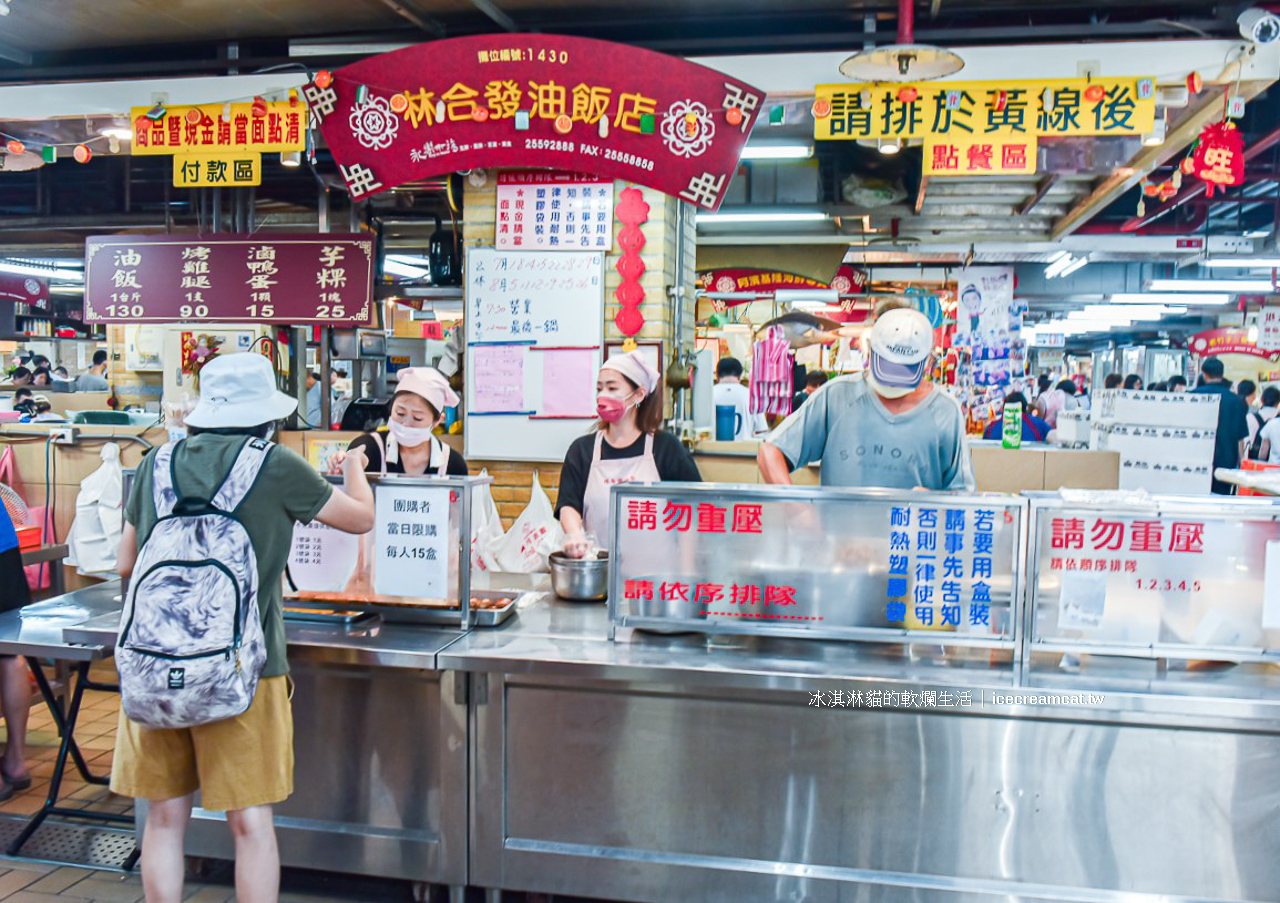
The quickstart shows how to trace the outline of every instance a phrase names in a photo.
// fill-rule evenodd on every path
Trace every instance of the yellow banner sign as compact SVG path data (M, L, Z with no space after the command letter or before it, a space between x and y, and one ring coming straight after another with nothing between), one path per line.
M1115 79L1069 79L1042 81L933 82L917 84L845 84L816 86L815 139L826 140L898 138L1021 136L1058 137L1074 136L1143 135L1153 130L1155 115L1155 83L1153 78L1123 78Z
M923 174L931 176L1033 175L1037 170L1038 139L1034 136L1015 136L977 137L966 136L932 137L926 139L923 150Z
M234 154L204 155L176 154L173 158L173 186L178 187L239 187L260 185L262 173L261 154L252 152L232 153Z
M159 155L191 152L215 153L240 151L269 152L304 151L308 114L307 107L301 101L293 102L286 101L261 104L241 103L167 107L162 117L154 120L148 117L149 108L135 106L131 111L133 134L132 155Z

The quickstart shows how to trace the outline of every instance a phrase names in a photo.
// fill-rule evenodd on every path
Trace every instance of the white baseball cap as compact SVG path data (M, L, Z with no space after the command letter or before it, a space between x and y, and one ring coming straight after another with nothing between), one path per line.
M871 371L876 380L886 386L898 388L913 388L919 385L927 371L933 346L934 334L928 318L918 311L910 309L895 309L885 313L876 320L869 335Z
M251 352L218 354L199 370L200 396L197 406L184 418L187 425L205 429L251 427L285 418L297 409L299 400L277 390L275 370L267 357Z

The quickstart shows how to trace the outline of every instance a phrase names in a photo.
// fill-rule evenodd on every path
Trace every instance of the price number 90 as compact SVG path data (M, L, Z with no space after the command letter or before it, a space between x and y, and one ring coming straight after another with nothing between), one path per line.
M179 314L182 319L203 318L208 316L209 310L206 304L199 303L197 304L183 304L179 306Z

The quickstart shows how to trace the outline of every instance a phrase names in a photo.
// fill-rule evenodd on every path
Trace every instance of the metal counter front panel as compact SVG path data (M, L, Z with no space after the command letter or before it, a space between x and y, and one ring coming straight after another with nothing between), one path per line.
M1280 738L1273 734L1233 734L1039 720L1016 721L937 712L814 710L801 694L731 693L700 696L618 683L582 685L489 675L488 703L478 707L472 881L484 885L650 901L897 900L930 888L975 895L1032 893L1045 899L1108 900L1119 894L1164 894L1191 899L1272 901L1280 884L1280 836L1270 829L1280 802Z

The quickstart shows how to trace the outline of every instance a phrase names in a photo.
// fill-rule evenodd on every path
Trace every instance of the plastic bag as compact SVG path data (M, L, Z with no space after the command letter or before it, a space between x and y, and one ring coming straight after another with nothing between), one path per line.
M25 519L11 508L9 513L15 527L37 526L41 528L40 545L48 545L53 535L52 520L48 506L27 506ZM20 478L17 472L12 446L6 444L0 456L0 481L10 488L20 498L25 499ZM34 591L48 589L52 582L52 567L61 566L57 563L44 563L27 566L24 569L30 589Z
M495 554L503 539L504 533L499 513L491 492L490 484L484 483L473 487L472 508L471 564L473 571L486 572L497 570L497 566ZM487 476L487 470L481 470L480 477Z
M499 570L512 573L548 572L548 557L551 552L562 547L564 541L562 529L554 517L554 511L549 498L541 486L535 470L532 480L532 492L530 501L519 517L497 546L495 560Z
M120 460L120 448L115 442L107 442L101 449L102 465L82 481L76 502L76 513L67 538L69 553L66 560L69 565L76 566L81 575L100 577L114 575L119 544L123 526L123 472Z

